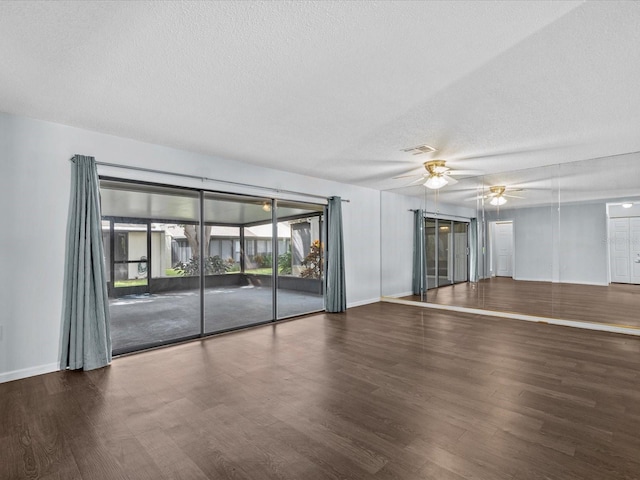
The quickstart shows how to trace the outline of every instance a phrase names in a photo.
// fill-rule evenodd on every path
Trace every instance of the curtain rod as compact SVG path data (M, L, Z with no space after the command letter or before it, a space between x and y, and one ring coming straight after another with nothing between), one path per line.
M457 215L442 213L435 212L431 212L424 210L423 209L424 215L440 216L438 215L444 216L450 218L456 218L464 220L470 220L475 217L465 217ZM419 211L421 209L408 209L408 211L413 212Z
M186 178L195 179L203 181L208 181L238 186L247 187L264 190L276 193L281 193L297 195L322 199L326 199L330 197L289 190L281 189L277 189L238 182L216 179L207 177L188 174L171 172L148 168L122 165L104 162L96 162L96 165L133 170L150 173L166 174ZM344 202L350 203L350 199L340 199Z

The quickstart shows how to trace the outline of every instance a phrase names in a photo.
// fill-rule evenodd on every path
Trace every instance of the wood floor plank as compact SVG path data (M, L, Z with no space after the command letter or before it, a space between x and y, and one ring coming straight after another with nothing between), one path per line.
M0 384L0 479L92 480L97 479L158 479L315 480L421 480L504 479L612 480L640 478L640 338L383 303L376 303L334 315L322 314L115 359L110 367L89 372L61 372Z
M474 283L468 282L427 290L426 298L412 295L401 298L408 300L466 307L580 321L640 327L640 318L637 314L640 309L640 285L611 283L607 286L515 280L507 277L495 277Z
M161 430L148 430L136 435L136 439L150 458L156 465L161 474L160 478L182 480L198 480L210 478L196 465L186 453L181 449Z

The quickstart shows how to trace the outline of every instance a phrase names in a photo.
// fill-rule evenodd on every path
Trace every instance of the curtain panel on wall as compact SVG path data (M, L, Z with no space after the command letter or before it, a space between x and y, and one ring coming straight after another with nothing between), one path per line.
M426 266L426 250L425 243L424 220L424 212L420 209L416 209L414 212L414 237L412 271L413 271L412 280L412 290L414 295L421 295L426 292L426 280L425 276Z
M101 220L98 177L95 158L76 154L71 160L71 192L67 230L62 322L61 368L90 370L108 365L111 361L111 340L109 326L108 300L101 229Z
M332 313L343 312L347 309L344 257L343 229L342 224L342 201L340 197L331 197L328 202L327 241L327 263L326 276L327 282L325 304L326 311Z

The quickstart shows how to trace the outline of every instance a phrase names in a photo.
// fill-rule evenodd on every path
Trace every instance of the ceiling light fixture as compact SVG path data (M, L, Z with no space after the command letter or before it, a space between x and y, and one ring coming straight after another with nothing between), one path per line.
M502 196L494 196L490 201L489 203L494 206L499 206L503 205L508 201Z
M263 211L268 212L272 211L271 210L271 202L265 201L262 206Z
M627 209L632 207L634 205L631 203L623 203L622 206L623 208Z
M431 175L424 184L425 187L432 189L439 189L443 187L448 184L448 181L441 175Z

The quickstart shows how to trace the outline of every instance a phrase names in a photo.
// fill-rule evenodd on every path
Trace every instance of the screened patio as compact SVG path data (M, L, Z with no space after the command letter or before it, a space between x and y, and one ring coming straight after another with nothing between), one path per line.
M103 178L101 182L102 224L110 308L113 350L116 354L323 310L324 205L218 193L205 191L129 182Z

